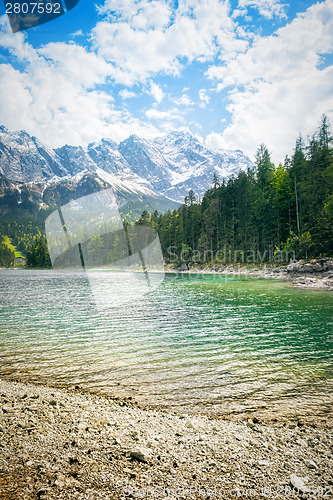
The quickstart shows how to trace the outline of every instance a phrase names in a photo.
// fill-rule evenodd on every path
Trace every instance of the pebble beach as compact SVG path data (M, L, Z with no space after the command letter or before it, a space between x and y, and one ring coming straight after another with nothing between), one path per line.
M332 418L314 417L288 419L271 417L261 420L249 414L235 420L227 417L220 418L207 415L194 415L139 406L129 398L117 399L84 391L78 387L74 389L63 389L14 381L0 380L0 499L92 499L158 498L179 499L248 498L331 498L333 490L333 469Z

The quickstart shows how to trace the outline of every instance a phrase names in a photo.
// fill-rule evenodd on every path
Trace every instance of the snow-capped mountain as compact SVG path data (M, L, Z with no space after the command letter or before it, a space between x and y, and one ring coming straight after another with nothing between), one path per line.
M165 196L176 199L183 198L187 195L189 190L193 189L195 193L201 196L211 187L212 180L215 173L220 180L229 178L231 175L236 174L241 170L246 170L254 165L241 151L211 150L203 146L197 139L187 132L174 132L165 137L156 138L152 142L154 146L167 161L169 174L169 187L162 192Z
M0 172L10 180L23 183L39 181L43 179L47 179L55 176L62 177L68 174L54 150L44 145L36 138L31 136L24 131L16 132L8 131L4 126L0 126Z
M65 183L75 185L75 179L89 178L89 183L94 179L102 185L112 185L116 190L167 198L181 203L191 188L200 197L211 187L214 172L219 179L226 178L252 166L252 162L240 151L209 150L188 132L174 132L168 135L151 140L143 139L133 135L118 144L111 139L103 139L99 142L90 144L86 147L65 145L57 149L51 149L24 131L12 132L1 126L0 131L0 173L13 183L31 183L44 185L43 192L50 186Z

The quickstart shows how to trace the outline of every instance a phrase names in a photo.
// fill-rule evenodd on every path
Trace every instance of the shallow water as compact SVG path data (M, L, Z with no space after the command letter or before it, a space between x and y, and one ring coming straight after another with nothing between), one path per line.
M89 283L83 273L51 271L1 270L0 277L0 375L10 378L47 381L57 384L76 385L117 395L128 395L139 401L191 410L208 410L215 413L238 412L258 410L294 414L324 414L332 410L333 293L295 289L287 282L236 276L169 274L157 290L136 301L99 312L94 303ZM96 272L91 278L99 282L108 278L107 272Z

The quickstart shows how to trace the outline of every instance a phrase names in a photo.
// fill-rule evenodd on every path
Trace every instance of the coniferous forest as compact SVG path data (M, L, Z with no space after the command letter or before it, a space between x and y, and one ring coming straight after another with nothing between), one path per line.
M149 224L156 228L159 234L166 262L186 261L191 262L207 262L215 260L227 262L239 261L248 262L287 261L291 258L325 257L333 255L333 149L328 120L324 115L319 127L314 135L305 142L301 136L297 139L292 157L286 156L283 164L276 166L272 163L268 149L263 144L257 149L254 169L242 172L227 181L221 181L215 176L210 190L206 192L202 200L197 200L191 191L179 209L161 215L144 212L137 224Z
M259 147L256 154L254 167L246 172L242 172L226 181L213 177L211 187L200 200L196 199L194 192L190 191L183 204L177 209L161 214L144 212L134 225L146 225L157 229L166 263L184 264L217 262L287 262L291 259L333 257L333 144L327 119L324 115L317 131L305 141L301 136L297 138L292 157L286 156L283 164L276 166L272 163L269 151L264 144ZM1 224L1 234L6 235L17 248L25 254L27 267L51 267L42 223L53 209L40 210L35 205L24 211L24 203L17 210L18 217ZM115 259L115 254L121 259L126 248L110 248L109 237L102 234L88 243L90 253L105 252L105 246ZM14 264L14 253L7 247L0 243L0 266L10 266Z

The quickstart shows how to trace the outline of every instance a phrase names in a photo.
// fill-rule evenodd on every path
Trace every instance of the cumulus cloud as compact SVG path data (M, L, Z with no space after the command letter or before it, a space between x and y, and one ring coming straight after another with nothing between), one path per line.
M235 31L235 25L230 15L230 8L228 0L179 0L177 9L171 9L166 2L160 1L147 2L147 0L127 0L123 2L119 0L108 0L99 11L109 15L108 19L100 20L92 33L92 43L97 53L114 66L113 78L119 83L130 85L137 82L143 82L153 75L161 72L172 75L179 75L184 63L184 59L189 62L197 59L201 61L209 60L221 51L226 54L245 49L246 42L237 38ZM137 21L143 14L146 22Z
M191 99L187 94L182 94L181 97L174 99L174 101L176 105L185 106L190 106L194 105L194 103Z
M285 11L286 5L282 4L280 0L239 0L238 5L241 10L248 7L252 7L258 10L261 15L269 19L270 19L274 16L282 18L286 17Z
M232 116L231 123L220 136L223 147L244 149L247 154L253 154L260 142L265 142L272 151L275 162L283 161L285 153L291 153L298 133L312 133L314 127L324 112L333 117L333 92L332 87L333 67L320 68L321 55L333 52L333 33L331 28L333 20L333 2L328 0L312 6L303 14L271 36L259 38L253 43L252 47L223 66L212 66L208 71L208 76L217 81L217 90L224 90L230 88L229 95L230 104L227 108ZM207 140L216 142L217 138L214 133Z
M230 149L229 145L225 139L224 139L223 135L215 132L213 132L207 136L205 142L206 147L217 150L219 149L223 150L227 150Z
M9 64L0 64L0 90L2 98L0 122L10 128L24 129L40 138L53 147L63 145L65 141L71 144L84 144L105 136L110 136L117 140L124 139L133 132L153 138L159 131L153 126L134 118L124 110L115 108L112 95L108 92L96 88L104 84L112 73L112 67L98 55L74 44L50 43L36 50L28 44L23 33L11 34L7 19L2 19L2 29L0 33L0 44L8 50L20 64L20 71Z
M159 103L163 100L164 96L164 93L161 87L157 84L152 81L150 83L150 87L149 94L152 95L156 102Z
M36 48L27 42L28 34L20 33L12 34L6 16L1 17L0 44L9 60L2 59L0 67L0 90L2 98L0 122L11 128L23 128L55 147L64 143L83 144L107 135L120 140L133 133L148 138L186 125L198 129L205 122L197 123L200 109L206 108L210 101L211 82L202 81L203 73L208 67L206 77L214 82L214 90L219 91L231 117L224 131L211 133L207 138L207 144L219 148L242 149L251 156L261 142L266 142L276 161L281 161L286 153L291 151L298 132L310 133L324 111L333 118L332 89L332 68L322 63L323 56L332 52L333 1L329 0L316 4L271 36L261 37L240 24L253 8L267 18L284 16L284 6L281 0L239 0L232 12L230 0L180 0L176 3L170 0L107 0L99 8L100 17L85 47L73 42L50 43ZM146 110L139 106L137 100L123 104L125 100L141 96L146 103L148 93L155 100ZM191 77L202 79L201 87L190 90ZM164 94L171 76L175 77L169 95ZM182 81L182 72L186 65L189 70ZM132 107L135 118L128 110ZM82 32L73 35L80 37Z

